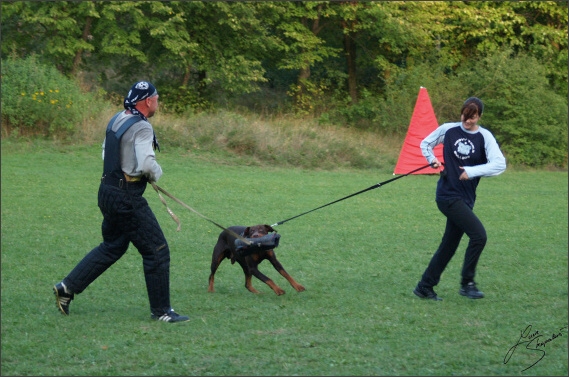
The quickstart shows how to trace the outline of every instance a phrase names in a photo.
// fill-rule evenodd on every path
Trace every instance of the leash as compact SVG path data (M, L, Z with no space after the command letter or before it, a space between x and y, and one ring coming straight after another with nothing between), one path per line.
M177 230L178 232L181 228L181 224L179 219L171 210L162 196L161 192L184 207L195 213L204 219L212 223L218 227L229 233L233 236L249 246L253 244L253 242L246 238L226 228L212 220L203 215L174 196L169 193L165 190L157 185L154 181L149 182L158 194L161 201L166 207L167 210L170 215L178 225Z
M158 194L161 201L166 208L169 214L178 225L177 231L180 231L181 223L179 219L168 206L161 193L163 193L170 198L189 210L227 232L246 245L249 246L253 245L259 248L266 248L270 246L275 247L278 245L278 237L275 241L275 237L267 238L270 235L262 237L255 242L240 235L226 228L203 215L160 187L153 181L149 182ZM404 174L376 184L357 192L318 207L282 221L276 223L270 226L274 227L281 224L309 213L368 191L382 186L386 184L431 166L431 164L426 165Z
M344 197L321 206L305 212L285 220L276 223L270 226L274 227L282 224L286 222L309 213L341 201L360 194L373 189L378 188L386 184L396 180L414 173L418 171L426 168L431 166L431 163L421 167L407 173L403 175L400 175L391 179L378 183L369 187L365 189Z

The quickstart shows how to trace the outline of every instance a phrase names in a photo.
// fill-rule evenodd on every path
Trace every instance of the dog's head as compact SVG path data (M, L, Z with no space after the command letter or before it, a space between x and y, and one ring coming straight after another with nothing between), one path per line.
M252 226L245 228L243 236L246 238L259 238L265 236L271 232L272 232L276 231L269 225L265 224L260 224L258 225Z
M240 239L235 239L236 248L231 257L232 265L234 262L236 257L251 255L255 254L259 255L278 246L280 235L276 233L272 237L268 235L271 232L276 232L271 226L264 224L260 224L254 226L246 227L243 232L242 236L251 240L254 239L261 239L266 237L264 236L270 237L270 239L261 240L257 243L249 245L245 245Z

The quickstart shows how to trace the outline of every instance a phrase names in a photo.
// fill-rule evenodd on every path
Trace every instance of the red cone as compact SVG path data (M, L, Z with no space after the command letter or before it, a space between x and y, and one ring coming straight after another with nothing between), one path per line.
M411 119L409 127L393 174L406 174L413 170L425 165L428 162L422 154L420 147L421 141L439 126L426 88L421 87L419 93ZM437 169L427 168L412 174L438 174L442 167ZM434 148L434 153L440 162L444 162L442 152L442 145L439 145Z

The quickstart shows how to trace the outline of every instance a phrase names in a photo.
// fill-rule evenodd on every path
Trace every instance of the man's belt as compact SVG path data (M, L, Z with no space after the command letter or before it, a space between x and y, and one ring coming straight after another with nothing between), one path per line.
M142 177L140 176L136 176L138 177L127 175L127 174L123 172L123 174L125 177L126 181L130 183L133 182L137 182L141 181Z
M132 188L138 188L142 187L146 185L147 181L141 177L134 177L124 174L125 178L118 178L111 176L102 176L101 181L104 185L109 185L123 189Z

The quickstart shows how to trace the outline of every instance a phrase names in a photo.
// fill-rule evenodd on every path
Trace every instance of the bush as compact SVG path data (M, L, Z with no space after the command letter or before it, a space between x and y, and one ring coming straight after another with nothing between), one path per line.
M370 130L377 129L376 122L380 114L380 109L377 98L368 90L364 89L360 92L360 97L357 103L351 104L351 98L341 98L338 100L330 101L333 105L329 112L325 112L320 116L319 121L323 124L339 124L344 126L353 127L364 130Z
M521 54L514 57L508 49L488 57L478 63L466 68L461 75L461 80L468 83L473 95L479 96L485 103L485 112L480 122L493 132L509 162L534 167L554 166L567 167L568 129L568 100L556 93L549 85L545 68L534 58Z
M1 101L2 113L3 135L22 135L31 136L38 135L60 139L70 139L86 119L98 113L102 105L98 105L95 94L89 93L82 93L78 84L61 74L56 68L40 64L35 56L30 56L24 59L10 58L2 61L2 94Z
M379 99L380 114L377 120L381 129L402 134L406 134L421 86L426 88L439 124L459 120L461 103L466 99L468 86L461 82L444 63L431 62L410 67L391 79L387 84L384 97Z
M453 75L444 64L432 63L423 63L402 71L388 80L382 94L372 93L364 89L360 93L359 101L355 104L350 105L346 102L324 114L331 122L391 135L405 135L415 106L420 87L427 88L436 115L440 124L457 119L459 110L468 88Z
M422 64L409 68L391 79L387 84L383 97L377 97L374 101L366 96L359 106L367 106L368 114L375 114L373 129L384 133L405 134L413 112L420 86L427 88L439 124L451 121L460 121L459 112L464 100L470 96L480 97L485 104L485 111L480 123L492 131L506 156L509 164L537 167L555 166L565 168L567 164L568 132L568 103L566 98L557 94L549 84L545 67L534 58L522 54L514 56L510 50L506 49L486 57L471 61L455 70L451 70L444 66L431 63Z

